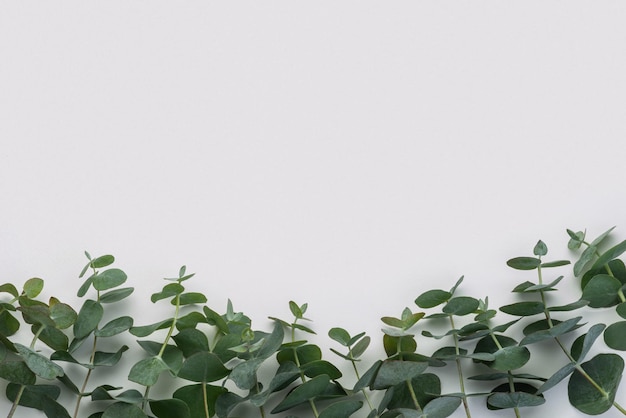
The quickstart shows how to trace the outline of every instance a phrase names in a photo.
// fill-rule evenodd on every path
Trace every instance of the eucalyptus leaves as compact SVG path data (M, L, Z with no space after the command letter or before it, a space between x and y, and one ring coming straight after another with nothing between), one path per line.
M254 329L251 319L228 303L223 314L206 305L207 299L202 293L186 291L185 282L193 277L184 267L149 299L162 307L163 317L151 324L137 326L129 315L103 320L115 313L115 304L127 302L134 288L125 286L127 275L114 265L113 255L92 258L87 252L87 263L79 275L84 281L77 292L83 303L76 309L54 297L45 302L38 299L45 283L37 277L26 281L20 289L9 283L0 286L0 378L5 384L7 418L13 417L19 408L31 408L50 418L177 417L181 418L299 416L322 418L366 417L371 418L444 418L459 410L469 417L485 410L472 411L470 398L484 399L484 406L498 416L522 417L525 408L541 406L554 386L567 383L570 404L583 414L596 415L611 412L626 415L617 389L625 366L620 351L626 351L626 266L619 258L626 250L626 240L607 249L605 243L612 229L588 242L584 232L567 231L570 238L568 246L577 256L573 263L573 275L580 279L581 297L566 304L552 304L549 297L567 276L573 282L570 260L549 260L547 245L541 240L525 255L509 259L507 265L528 275L528 280L511 287L519 301L493 309L487 295L470 296L462 294L463 277L449 289L430 289L416 296L415 306L402 309L399 316L383 316L382 355L371 352L372 337L336 327L327 331L333 346L326 354L312 339L316 333L306 316L308 305L289 301L290 319L271 318L269 330ZM549 344L562 353L560 369L547 377L527 372L534 360L532 346ZM620 318L611 323L587 323L585 316L590 309L616 309L605 318ZM166 374L177 383L163 399L150 394ZM120 369L125 352L140 349L143 354L129 369ZM435 352L420 352L421 341L437 341ZM601 336L610 352L599 353L593 346ZM453 371L458 384L444 385L441 378ZM106 384L92 384L94 374L114 380ZM351 371L347 377L339 369L346 364ZM488 390L471 390L478 383Z

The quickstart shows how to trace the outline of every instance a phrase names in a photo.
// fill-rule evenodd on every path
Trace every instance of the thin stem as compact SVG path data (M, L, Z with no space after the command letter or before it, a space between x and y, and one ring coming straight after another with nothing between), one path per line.
M94 336L93 344L89 362L90 367L89 367L87 372L83 383L79 393L74 412L73 418L77 418L80 407L81 402L85 392L91 374L93 369L93 364L94 362L97 343L97 338L98 337Z
M7 418L12 418L16 410L22 395L25 389L25 385L20 385L20 388L17 394L15 401L14 401L10 410L7 416Z
M208 399L206 387L206 383L204 382L202 382L203 402L204 406L205 416L206 418L210 418L208 407Z
M416 410L419 412L422 412L422 409L418 401L417 397L410 380L406 380L406 383L413 402Z
M455 360L457 368L459 379L459 385L461 392L463 395L462 400L466 414L467 418L471 418L471 415L466 395L464 381L460 358L460 352L458 336L456 332L453 332L453 337L455 348ZM455 325L453 315L449 314L449 318L452 330L455 330Z

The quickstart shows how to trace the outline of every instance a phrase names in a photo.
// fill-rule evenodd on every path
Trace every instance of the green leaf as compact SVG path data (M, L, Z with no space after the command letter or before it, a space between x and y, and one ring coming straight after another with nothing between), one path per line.
M425 405L441 394L441 382L438 376L431 373L423 373L416 376L411 379L392 387L389 391L394 393L388 403L387 409L414 408L415 404L413 397L414 394L419 405ZM409 389L409 382L412 390Z
M295 318L300 319L303 317L303 313L299 306L293 301L289 301L289 307L291 312Z
M5 284L0 285L0 293L8 293L14 297L14 298L18 298L19 297L19 293L17 289L13 284L9 283L5 283Z
M323 360L318 360L316 361L310 362L301 367L302 370L307 377L315 377L323 374L328 375L330 379L335 380L339 379L343 374L338 370L336 366L327 361Z
M126 273L121 270L116 268L112 268L104 271L92 276L92 283L94 288L99 291L102 291L114 288L124 283L127 279Z
M567 229L566 231L570 237L570 239L568 243L568 248L573 250L574 249L578 249L581 245L585 238L585 233L581 231L575 232L571 230Z
M104 314L104 310L101 304L95 301L88 299L84 303L79 312L73 328L75 338L79 339L84 338L91 334L97 327Z
M193 328L186 328L181 331L172 337L175 341L177 346L182 350L184 357L189 357L196 353L209 351L209 344L207 336L200 330Z
M298 386L285 397L271 412L273 414L284 411L322 395L326 390L330 383L328 376L320 375Z
M545 307L543 303L539 302L519 302L511 304L500 307L500 311L511 315L518 316L530 316L545 312L544 311Z
M456 411L461 404L461 399L457 397L444 396L432 400L424 407L423 411L424 415L422 416L427 416L429 418L445 418L449 416Z
M587 354L590 350L593 344L605 328L605 324L596 324L589 328L591 329L584 335L580 353L576 357L578 362L582 361ZM605 340L606 338L606 331L605 333Z
M563 266L571 264L572 263L568 260L556 260L558 261L546 262L541 264L540 266L543 268L550 268Z
M509 393L495 393L489 396L487 399L488 404L496 408L501 409L537 406L544 404L546 400L541 396L535 395L524 392L511 392Z
M39 332L39 339L51 348L55 350L67 350L69 342L68 338L63 332L56 328L48 327L44 327L43 330L39 331L40 325L33 325L33 333L36 334Z
M277 360L280 365L288 361L298 364L302 366L310 362L321 360L322 356L320 348L318 346L311 344L307 344L294 348L285 348L278 352L277 356ZM297 362L295 356L297 352L298 361Z
M583 307L588 305L589 303L588 301L584 300L579 300L577 301L569 304L558 306L549 307L548 309L550 312L569 311L575 310Z
M190 408L185 402L179 399L166 399L162 400L149 400L150 409L157 418L169 418L173 417L180 418L191 418Z
M546 245L543 241L539 240L535 246L533 250L533 254L537 256L544 256L548 253L548 249Z
M442 311L445 313L450 315L463 316L475 312L478 308L479 302L476 298L461 296L463 297L455 297L448 300L447 304L443 307Z
M106 267L114 263L115 259L114 256L110 255L105 255L98 257L95 259L91 260L90 264L91 268L95 269L102 268Z
M43 289L44 285L44 281L39 278L31 278L26 281L23 287L23 292L29 299L33 299L39 295Z
M626 302L621 302L623 303L618 304L616 308L616 313L621 317L625 319L626 319Z
M517 257L511 259L507 261L507 265L512 268L519 270L531 270L535 269L540 266L541 262L540 258L528 257Z
M177 347L173 345L166 345L164 350L161 356L163 361L169 369L173 375L176 375L179 371L183 364L183 355L181 350ZM137 341L138 344L149 354L153 356L159 356L162 345L163 344L151 341Z
M92 275L84 281L77 292L77 296L80 297L84 297L87 292L92 284L93 280L93 275ZM85 268L79 277L81 277L89 266L89 264L88 263L85 267Z
M45 357L27 347L17 343L13 343L15 347L24 360L29 369L38 376L44 379L51 380L57 377L63 376L64 372L62 368Z
M598 274L590 280L583 290L582 299L589 301L589 306L594 308L605 307L616 305L619 301L618 293L623 284L620 281L606 274Z
M193 311L183 316L179 317L176 323L176 329L181 330L192 328L196 328L199 323L207 323L206 317L202 313L195 311Z
M536 331L529 334L520 342L520 345L527 345L546 340L554 338L567 333L579 327L578 323L583 317L576 317L559 323L550 328L543 330Z
M109 406L103 413L101 418L118 418L122 417L127 418L147 418L147 415L136 405L123 402L118 402Z
M366 336L363 338L350 350L352 354L353 358L357 359L358 358L364 353L369 346L372 339L368 336Z
M604 332L604 340L607 345L611 348L615 350L626 351L626 321L620 321L610 325Z
M112 336L117 335L128 330L132 327L133 323L133 318L128 316L124 316L113 320L109 322L103 327L95 331L94 335L100 337L108 337Z
M94 360L93 362L94 366L104 366L111 367L117 364L121 358L123 352L128 351L128 346L124 345L117 351L113 353L98 351L94 352Z
M526 347L516 346L510 346L508 347L504 347L493 353L495 360L489 364L494 370L506 371L518 369L527 363L530 358L530 353Z
M4 311L0 312L0 335L7 337L14 335L19 329L20 325L19 321L8 311L4 310Z
M551 376L535 393L540 394L550 389L555 386L572 373L575 369L575 363L568 363Z
M586 414L593 415L601 414L607 411L612 407L624 367L624 361L620 356L613 354L599 354L589 361L586 362L581 365L583 369L605 392L608 396L604 397L580 372L575 371L569 380L568 389L569 402L577 409Z
M151 334L157 330L169 328L174 320L170 318L150 325L135 327L130 328L129 332L133 335L137 337L143 337L147 336Z
M112 303L117 302L124 299L134 292L134 288L130 287L125 288L115 289L105 293L101 294L99 299L100 303Z
M385 334L383 337L383 343L385 351L388 356L393 356L399 353L412 353L416 351L417 345L414 336L404 336L400 337L392 336Z
M230 370L225 367L217 355L207 352L198 352L185 360L178 373L178 377L195 382L205 383L215 381L227 376L229 374Z
M335 327L337 328L331 328L328 333L329 337L334 340L338 342L342 345L347 347L349 343L350 339L350 335L345 329Z
M346 418L350 416L357 411L362 408L363 402L361 401L347 400L343 400L332 404L326 408L319 414L319 418Z
M36 381L36 376L23 361L4 361L0 363L0 378L7 381L22 385L34 385Z
M181 306L193 304L201 304L207 302L206 296L201 293L195 292L188 292L180 294L179 305ZM174 304L174 301L171 302Z
M385 389L387 388L411 379L424 372L428 366L428 364L424 362L416 362L396 360L385 360L381 365L370 387L373 390Z
M160 357L151 357L149 358L143 359L136 363L131 369L129 373L128 379L143 386L151 386L156 383L161 373L170 369Z
M184 292L184 287L178 283L169 283L163 287L162 291L152 294L151 298L151 302L154 303L160 300L168 298L174 297Z
M402 329L404 326L404 322L398 318L386 316L381 318L381 321L387 325L392 326L390 327L398 328Z
M430 290L423 293L415 299L415 302L420 308L425 309L434 307L439 305L447 301L452 297L452 293L442 290L436 289L434 290Z
M57 386L49 385L30 385L24 387L19 401L19 405L37 409L43 411L46 416L50 418L70 418L68 411L56 401L59 395L60 391ZM9 400L14 402L21 387L11 382L7 387L6 393Z
M626 239L618 244L604 252L594 263L591 268L592 269L598 268L603 266L612 260L618 257L626 251Z
M578 261L574 265L573 271L575 276L579 277L582 272L589 263L595 256L598 247L592 246L588 246L583 252Z
M245 390L249 390L256 386L257 382L257 370L265 359L258 359L254 359L248 360L238 364L230 372L229 378L236 384L238 388ZM228 375L228 370L226 370L226 374Z
M49 307L50 317L55 323L57 328L62 329L68 328L74 324L77 318L77 314L73 308L65 303L61 303L57 298L51 298L49 303Z
M182 387L178 389L173 393L173 397L181 400L189 406L190 414L190 418L206 418L205 412L204 395L206 392L208 415L214 417L216 401L219 396L227 392L225 388L209 385L196 384Z

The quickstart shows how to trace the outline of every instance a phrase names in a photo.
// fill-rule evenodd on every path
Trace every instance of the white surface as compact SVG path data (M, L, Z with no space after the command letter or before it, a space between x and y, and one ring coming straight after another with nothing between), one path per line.
M353 332L368 330L380 351L380 316L398 314L422 292L432 287L448 288L464 273L464 294L490 298L496 307L508 302L510 288L529 277L510 272L503 263L513 256L529 254L540 237L555 255L567 256L565 228L584 229L595 235L616 224L621 237L625 236L623 183L626 77L624 2L548 2L501 3L397 2L266 2L1 2L0 7L0 260L2 280L20 283L33 275L45 278L47 291L73 304L84 251L114 254L137 290L132 302L146 323L163 314L147 300L183 263L198 276L188 286L208 294L213 308L223 312L227 298L252 317L258 328L268 327L267 315L288 317L287 300L310 303L308 314L322 337L331 326L342 326ZM549 397L575 416L563 393ZM541 417L549 407L524 413L524 417ZM331 346L326 337L318 339L323 347ZM476 414L490 414L477 405Z

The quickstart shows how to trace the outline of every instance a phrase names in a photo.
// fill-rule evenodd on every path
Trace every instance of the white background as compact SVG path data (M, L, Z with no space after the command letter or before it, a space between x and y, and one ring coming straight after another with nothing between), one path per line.
M464 274L463 294L490 298L494 307L508 302L510 289L518 282L535 278L506 268L507 258L530 254L537 239L545 240L555 257L569 257L565 228L585 229L593 236L614 225L624 238L626 200L623 187L626 123L626 27L624 2L368 2L212 2L112 1L0 2L0 281L20 284L33 275L46 279L45 297L55 295L77 307L78 274L84 262L83 249L95 255L113 253L136 289L130 308L139 323L152 322L171 314L148 300L183 263L197 275L188 287L208 294L210 306L223 313L227 298L252 318L257 328L269 329L268 315L289 318L288 301L306 302L322 348L334 346L324 335L333 325L372 334L374 355L382 355L379 317L399 314L422 292L433 287L447 289ZM556 406L573 417L563 385L549 394L546 407L523 412L525 417L540 417ZM509 412L493 414L474 402L476 416L512 416ZM570 268L563 286L577 296ZM443 390L455 392L454 382Z

